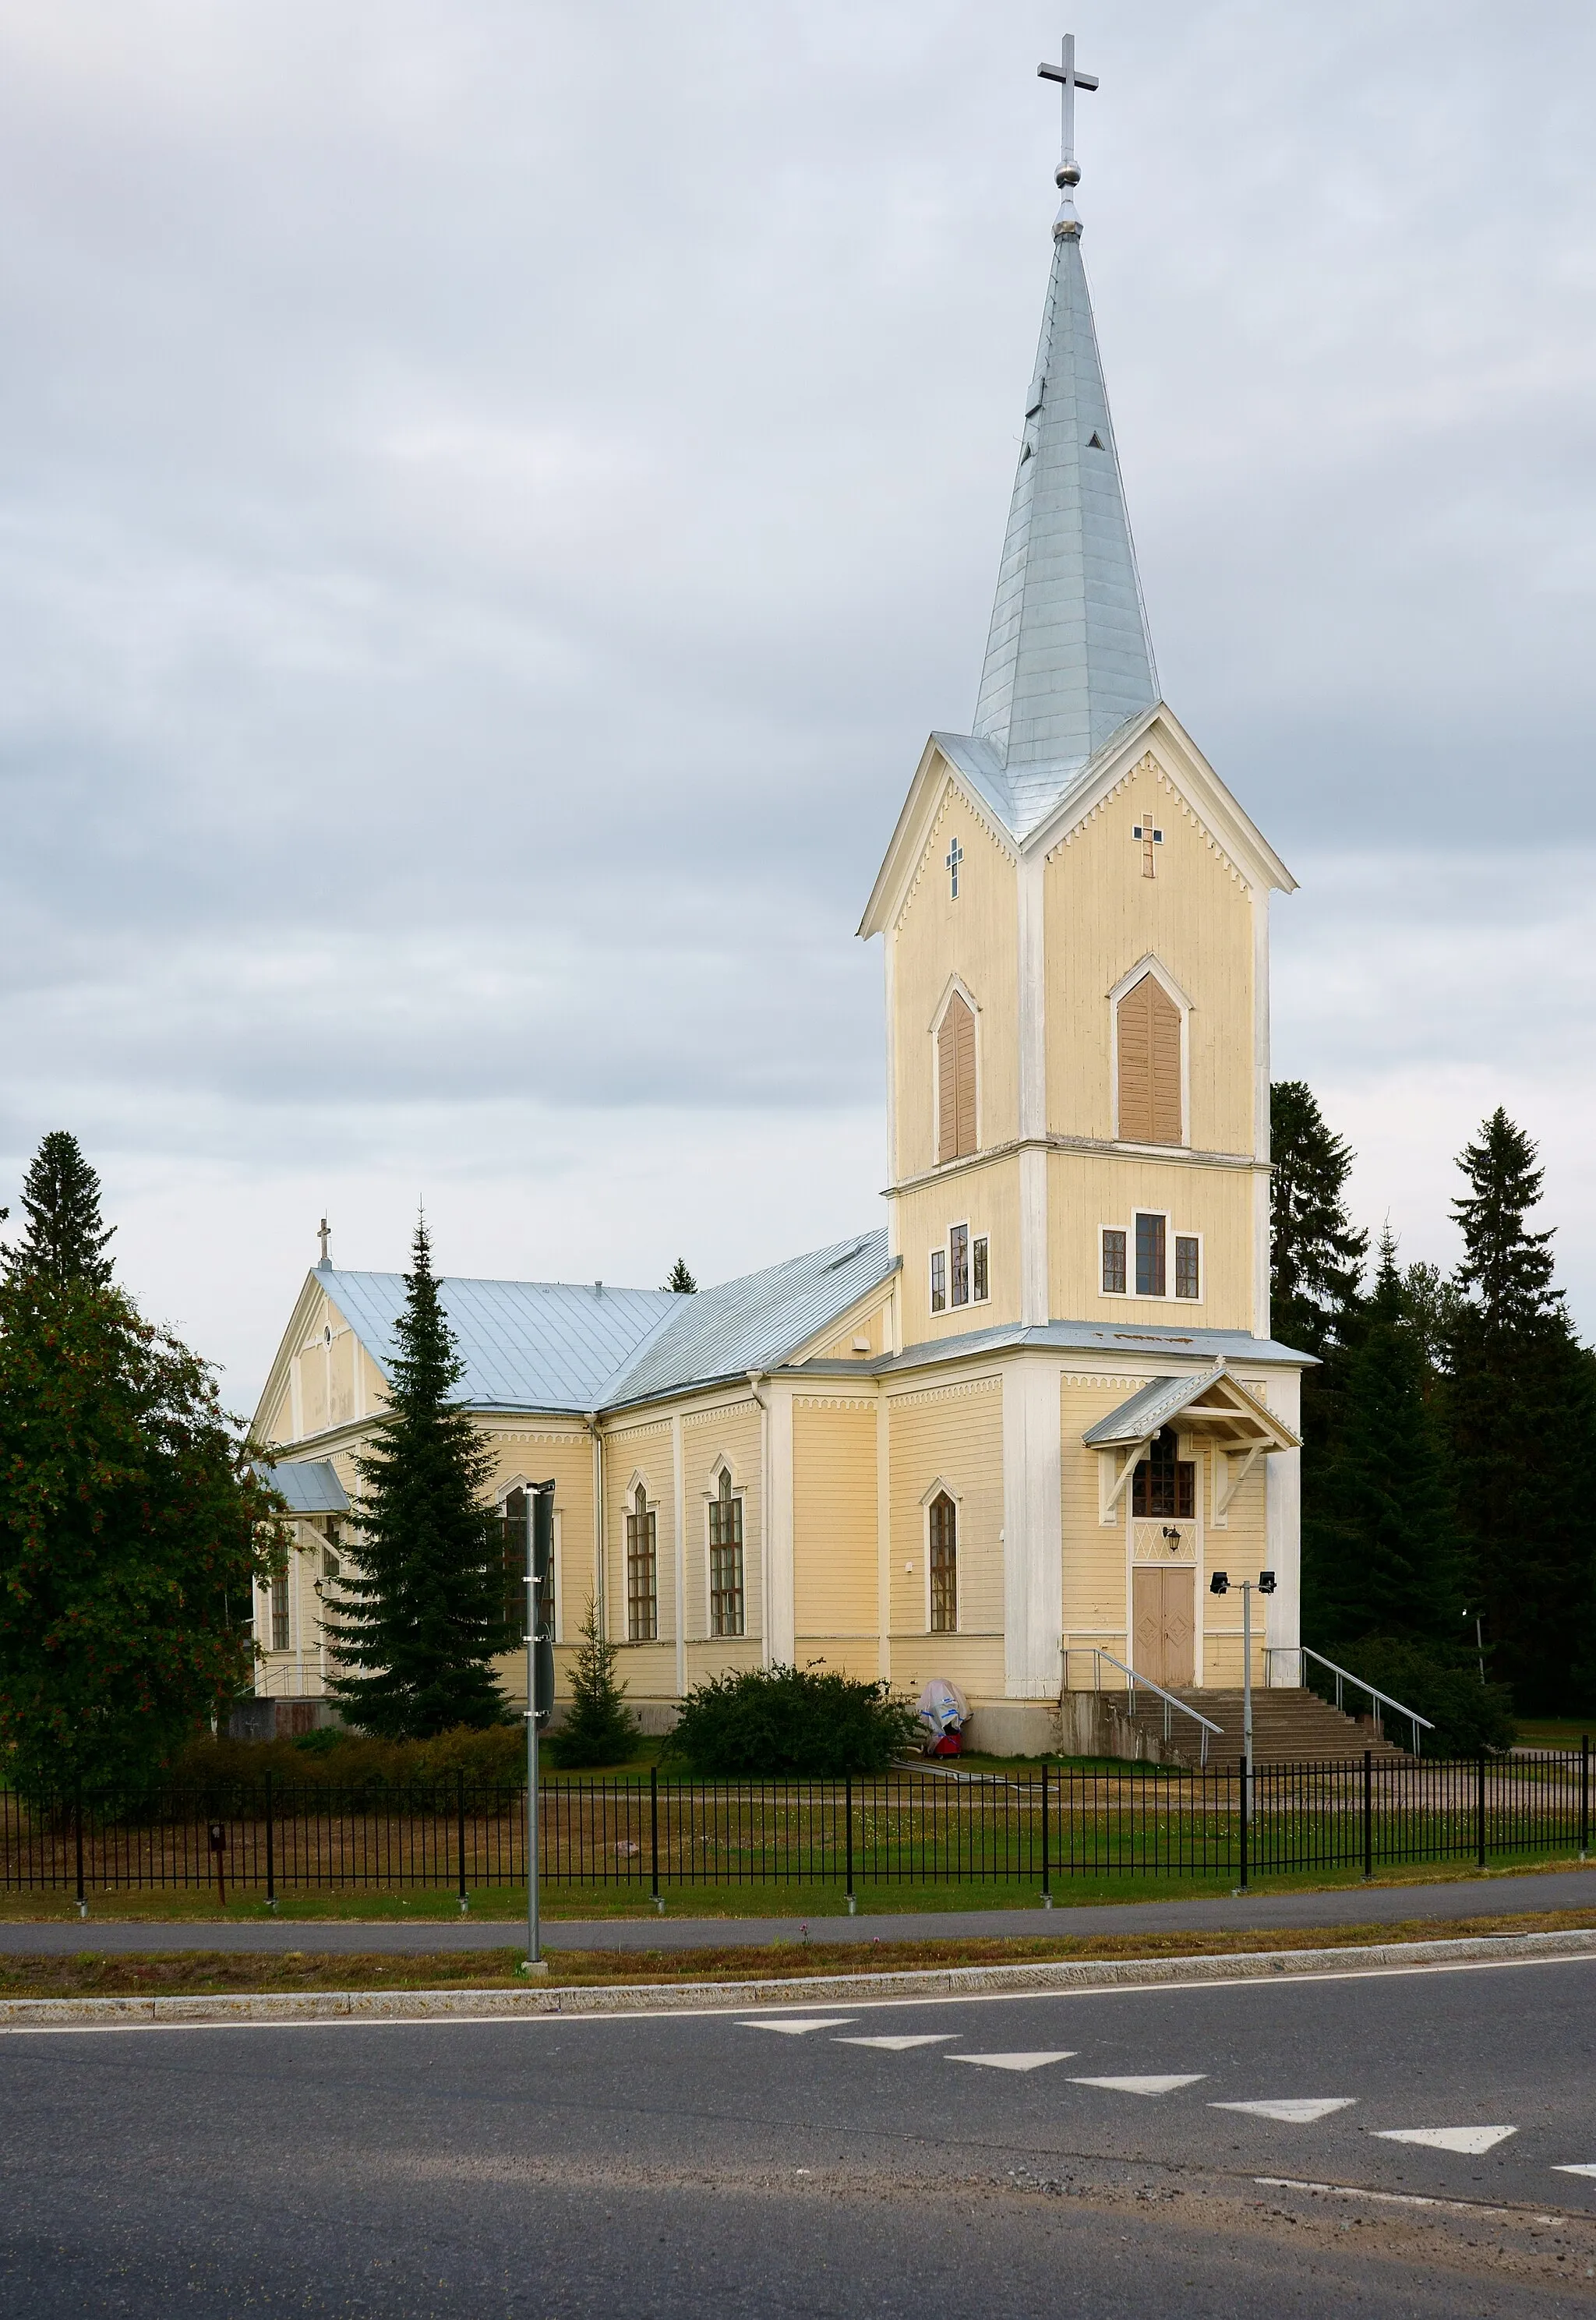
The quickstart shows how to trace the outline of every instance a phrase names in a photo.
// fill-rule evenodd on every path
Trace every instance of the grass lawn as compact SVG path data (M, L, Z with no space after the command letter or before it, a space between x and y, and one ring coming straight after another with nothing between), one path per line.
M1372 1944L1591 1928L1596 1911L1567 1910L1469 1919L1238 1934L1149 1934L1087 1938L965 1939L839 1944L820 1941L681 1953L593 1950L550 1953L547 1987L633 1986L1029 1962L1224 1955L1310 1948L1357 1949ZM522 1951L509 1945L494 1952L426 1953L404 1957L291 1952L274 1956L211 1953L105 1956L86 1949L68 1958L0 1956L0 1998L301 1992L360 1989L491 1989L529 1987L519 1969Z
M87 1920L153 1923L262 1922L458 1922L460 1917L453 1889L353 1891L282 1887L275 1914L257 1890L230 1896L225 1912L218 1908L214 1889L90 1892ZM675 1917L821 1919L847 1915L846 1890L841 1880L828 1883L670 1884L662 1890L666 1915ZM859 1912L873 1916L1002 1909L1041 1914L1039 1885L1030 1880L922 1884L858 1883ZM1225 1898L1236 1890L1233 1876L1066 1877L1056 1870L1053 1883L1054 1914L1084 1905L1164 1902L1187 1898ZM649 1921L656 1916L646 1887L609 1885L584 1888L563 1885L544 1887L540 1914L550 1926L563 1919ZM0 1895L0 1924L77 1920L76 1904L70 1893L15 1891ZM1482 1875L1472 1858L1383 1868L1372 1882L1382 1887L1461 1881ZM1359 1869L1252 1878L1248 1890L1255 1894L1342 1890L1365 1885ZM472 1889L469 1915L476 1922L513 1924L525 1919L526 1890L520 1886ZM1486 1876L1557 1871L1579 1867L1576 1857L1489 1855Z

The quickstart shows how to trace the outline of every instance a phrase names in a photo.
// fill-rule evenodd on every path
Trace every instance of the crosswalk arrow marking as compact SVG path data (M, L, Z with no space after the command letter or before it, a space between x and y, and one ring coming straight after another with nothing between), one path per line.
M921 2034L907 2035L853 2036L839 2039L834 2042L897 2053L945 2042L959 2034Z
M1596 2177L1596 2164L1585 2163L1565 2163L1555 2166L1553 2171L1560 2171L1585 2177Z
M1287 2098L1211 2103L1207 2107L1265 2117L1286 2123L1311 2123L1354 2104L1357 2098Z
M1513 2125L1483 2125L1471 2127L1445 2127L1374 2131L1377 2139L1388 2139L1472 2155L1482 2155L1519 2130Z
M1073 2083L1145 2096L1160 2096L1200 2081L1206 2073L1156 2076L1123 2076L1072 2078Z
M951 2062L968 2063L1012 2071L1027 2071L1073 2057L1073 2050L981 2053L956 2053L944 2058Z
M810 2033L847 2027L853 2017L754 2020L744 2021L739 2026L762 2029L791 2035L801 2035Z

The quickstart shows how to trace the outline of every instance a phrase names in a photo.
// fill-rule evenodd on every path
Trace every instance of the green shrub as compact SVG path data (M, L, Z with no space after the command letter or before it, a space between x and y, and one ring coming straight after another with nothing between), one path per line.
M572 1672L569 1709L560 1731L550 1735L548 1745L552 1761L561 1769L588 1768L622 1763L633 1754L639 1735L637 1722L624 1703L626 1687L614 1679L617 1648L598 1631L595 1605L590 1598Z
M298 1738L259 1742L204 1738L191 1742L176 1759L170 1777L177 1783L258 1804L264 1796L266 1774L270 1773L275 1787L335 1790L349 1794L357 1805L377 1802L401 1790L453 1790L458 1774L470 1785L524 1788L526 1768L524 1726L511 1725L481 1729L462 1726L425 1741L389 1741L355 1732L322 1729Z
M1447 1664L1417 1645L1393 1638L1374 1636L1343 1647L1341 1658L1349 1671L1430 1720L1436 1729L1420 1735L1424 1756L1468 1757L1507 1751L1515 1743L1516 1725L1510 1690L1501 1683L1481 1684L1477 1666ZM1399 1745L1408 1745L1410 1728L1404 1718L1385 1714L1386 1735ZM1321 1670L1313 1672L1315 1683L1333 1697L1333 1680ZM1345 1703L1353 1713L1368 1704L1349 1690Z
M919 1733L913 1705L891 1697L888 1687L830 1673L777 1666L727 1674L701 1682L685 1696L677 1724L666 1743L665 1756L702 1775L762 1777L801 1776L828 1778L883 1772Z

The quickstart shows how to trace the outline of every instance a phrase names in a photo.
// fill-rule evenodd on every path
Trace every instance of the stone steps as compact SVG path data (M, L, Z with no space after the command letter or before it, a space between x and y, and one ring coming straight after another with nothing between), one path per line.
M1374 1730L1371 1724L1347 1717L1305 1688L1259 1688L1253 1692L1253 1759L1256 1764L1344 1763L1361 1758L1366 1749L1385 1759L1407 1759L1408 1752ZM1220 1736L1209 1738L1208 1763L1232 1763L1243 1753L1244 1702L1240 1688L1229 1689L1183 1689L1176 1696L1220 1728ZM1202 1736L1197 1726L1172 1711L1170 1736L1165 1754L1192 1764L1198 1761ZM1156 1695L1138 1690L1129 1722L1138 1731L1163 1740L1164 1703ZM1395 1730L1405 1731L1405 1719L1391 1718Z

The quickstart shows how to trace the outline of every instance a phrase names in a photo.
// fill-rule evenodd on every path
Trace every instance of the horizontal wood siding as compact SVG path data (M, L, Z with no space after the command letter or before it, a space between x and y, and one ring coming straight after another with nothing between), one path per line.
M893 1397L890 1420L892 1678L895 1688L917 1693L932 1676L942 1675L971 1695L989 1699L1003 1696L1002 1450L1002 1383L996 1377ZM959 1630L951 1636L928 1630L925 1495L938 1479L954 1494L958 1511Z
M873 1674L876 1654L878 1588L876 1451L876 1412L874 1401L827 1397L793 1401L794 1613L797 1635L833 1664L830 1644L869 1639L869 1649L852 1655ZM800 1649L799 1661L816 1654L813 1649Z

